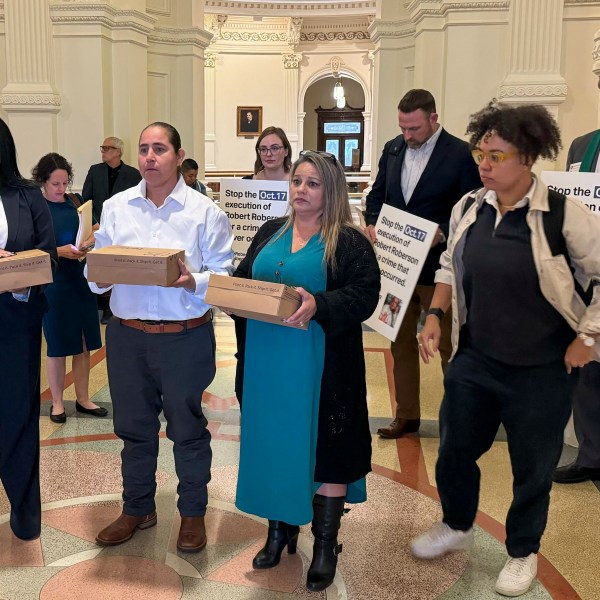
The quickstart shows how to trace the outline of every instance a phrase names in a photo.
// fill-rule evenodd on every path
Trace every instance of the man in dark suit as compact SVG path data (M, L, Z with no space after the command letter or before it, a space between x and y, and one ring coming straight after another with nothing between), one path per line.
M391 345L394 362L394 376L396 395L396 417L389 426L378 430L380 437L395 438L418 431L420 424L420 380L419 357L416 333L421 310L429 311L434 288L434 275L439 265L439 258L445 249L450 215L453 206L464 194L481 186L478 170L472 157L467 143L449 134L439 125L434 98L428 90L412 89L399 102L399 126L403 134L386 143L379 164L376 180L366 200L365 222L367 226L365 231L372 241L376 240L374 225L384 203L440 224L396 339ZM451 355L451 316L433 308L432 313L442 320L442 336L439 349L444 370Z
M257 133L259 128L257 114L255 119L255 111L247 111L242 115L240 125L240 131L245 132L253 133Z
M577 483L589 480L600 480L600 363L592 362L580 370L579 381L573 397L573 412L575 431L579 446L578 454L575 460L571 463L556 469L553 479L556 483ZM567 170L571 171L592 172L600 173L599 155L600 151L600 130L596 130L575 139L569 148L567 160Z
M141 175L137 169L122 162L122 156L124 144L121 139L114 137L107 137L100 148L102 155L102 162L91 166L84 182L82 193L84 200L92 199L94 216L99 222L104 201L113 195L136 185L141 181Z
M84 182L82 193L84 200L92 200L94 217L100 223L103 202L115 194L135 186L141 181L141 175L137 169L122 162L122 156L124 145L123 141L116 137L107 137L100 147L102 155L102 162L91 166ZM109 307L109 295L105 296L98 296L98 308L103 311L101 322L105 325L112 314Z

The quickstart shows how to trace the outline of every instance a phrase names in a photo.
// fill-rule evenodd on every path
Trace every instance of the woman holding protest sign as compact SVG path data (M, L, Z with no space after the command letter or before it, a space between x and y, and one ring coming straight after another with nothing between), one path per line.
M291 156L292 152L290 143L283 129L274 126L270 126L262 131L255 145L256 157L254 168L254 174L243 177L243 179L254 180L288 181L292 163ZM241 409L243 398L243 382L242 378L243 367L236 371L235 386L236 395ZM236 336L238 340L244 337L243 324L234 316ZM238 345L236 356L239 364L243 363L243 348Z
M311 521L315 538L313 558L308 574L307 587L314 591L325 589L334 579L338 553L337 534L345 502L363 502L366 498L365 476L370 470L371 440L367 414L365 372L361 324L377 307L380 285L378 264L369 240L352 224L344 172L333 154L303 151L290 171L290 216L267 222L262 226L233 276L294 285L302 298L301 307L285 321L287 327L251 320L244 321L243 338L237 341L245 352L244 376L245 398L241 438L240 465L236 504L240 509L270 519L266 544L252 561L257 570L277 566L284 547L294 554L300 525Z
M292 152L291 146L285 133L282 128L271 126L263 130L258 139L255 146L256 156L253 175L243 177L246 179L261 180L284 181L289 180L290 169L292 164L291 156Z
M561 146L559 130L550 113L540 105L515 106L493 103L471 117L467 132L471 134L472 153L485 187L466 195L453 209L447 250L442 255L431 306L442 315L451 304L455 318L452 337L454 354L445 375L445 395L440 412L440 447L435 476L443 510L443 520L410 544L413 554L420 558L435 558L454 550L469 549L473 540L472 526L477 510L480 474L476 461L492 446L500 423L505 426L513 475L513 501L506 520L508 559L497 580L495 590L510 597L526 593L537 573L537 554L546 525L553 472L561 454L564 429L571 411L571 394L577 378L577 368L599 358L597 337L600 333L600 297L586 305L583 291L591 282L600 280L600 221L582 204L550 190L531 173L536 158L555 159ZM430 313L419 336L420 355L427 363L437 350L440 338L439 317Z

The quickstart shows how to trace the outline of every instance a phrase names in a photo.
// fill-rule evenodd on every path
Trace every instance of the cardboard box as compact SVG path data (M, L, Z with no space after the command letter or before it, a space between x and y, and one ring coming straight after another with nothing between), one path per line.
M12 256L0 258L0 291L4 291L45 284L52 283L53 279L52 274L50 255L43 251L35 249L26 251L19 252Z
M239 316L257 320L292 327L281 321L297 311L301 303L300 294L294 289L286 285L255 280L211 274L206 297L206 303L229 310ZM292 326L296 329L308 329L308 322L302 327Z
M91 251L86 255L87 265L87 277L89 281L100 283L159 286L168 286L180 277L178 259L185 260L185 250L157 248L147 248L113 245Z

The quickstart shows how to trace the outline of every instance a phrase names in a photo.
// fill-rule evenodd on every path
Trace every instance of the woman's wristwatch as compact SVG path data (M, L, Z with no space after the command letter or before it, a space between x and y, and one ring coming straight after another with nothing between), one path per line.
M443 318L445 314L443 310L439 308L431 308L426 312L427 316L431 315L435 315L441 321Z
M583 341L583 343L586 347L590 347L594 346L596 341L594 337L588 335L582 332L581 332L577 334L577 337Z

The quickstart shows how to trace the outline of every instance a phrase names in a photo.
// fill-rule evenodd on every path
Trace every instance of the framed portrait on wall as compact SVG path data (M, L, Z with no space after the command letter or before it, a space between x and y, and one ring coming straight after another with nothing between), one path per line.
M237 106L237 136L258 136L262 130L262 107L252 106Z

